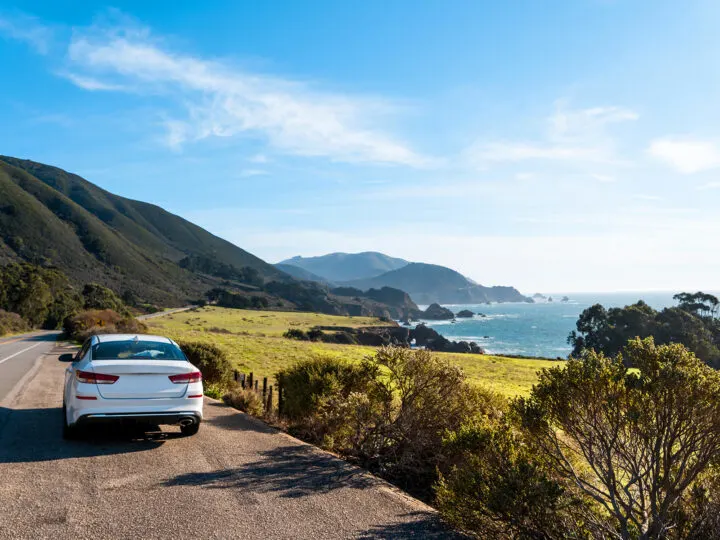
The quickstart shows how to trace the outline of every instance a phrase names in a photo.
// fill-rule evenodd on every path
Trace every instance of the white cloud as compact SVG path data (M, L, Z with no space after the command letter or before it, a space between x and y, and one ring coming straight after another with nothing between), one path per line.
M579 160L590 161L602 161L605 157L604 153L598 149L575 146L550 145L519 142L495 142L491 143L482 143L471 148L472 157L481 162L491 161L506 162L512 162L536 159L545 160L575 161Z
M72 82L72 83L81 88L92 91L121 91L127 89L121 85L107 83L92 77L88 77L70 73L64 73L60 75L66 78Z
M719 189L720 189L720 181L712 181L706 183L702 185L697 188L698 190Z
M536 141L480 141L471 146L468 152L471 160L477 165L481 166L490 162L517 162L529 160L537 160L575 162L590 162L603 163L616 161L613 139L607 135L607 125L636 120L640 117L633 111L625 108L613 106L582 109L569 109L561 102L557 102L555 112L547 120L548 127L543 139Z
M683 174L691 174L720 167L720 147L716 141L685 138L670 137L653 140L648 150L652 156L668 164Z
M262 164L270 162L269 161L268 157L264 154L257 154L253 156L248 160L252 163L258 163Z
M38 19L26 14L14 13L16 14L0 14L0 35L4 35L12 39L27 43L41 54L48 54L53 35L53 31L50 27L40 23Z
M69 47L69 60L76 72L71 79L79 86L96 90L117 90L119 86L129 83L135 91L172 97L186 108L187 116L183 119L175 118L166 124L168 128L167 143L175 149L189 142L214 137L230 137L241 134L260 136L277 150L296 155L326 157L336 161L397 164L421 167L429 164L430 160L418 154L407 145L384 132L380 126L385 115L393 110L393 106L383 100L351 96L321 91L306 83L246 72L217 61L171 52L152 37L147 29L92 30L82 33L76 33ZM86 73L92 74L92 84L87 84Z

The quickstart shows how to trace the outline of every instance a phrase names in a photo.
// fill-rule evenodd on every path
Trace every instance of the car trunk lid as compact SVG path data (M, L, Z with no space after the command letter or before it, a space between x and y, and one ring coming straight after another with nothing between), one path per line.
M187 391L188 384L175 384L170 380L169 376L197 371L195 367L185 361L153 360L96 360L91 363L93 372L119 376L118 380L112 384L97 384L99 394L105 399L151 399L178 398L184 396Z

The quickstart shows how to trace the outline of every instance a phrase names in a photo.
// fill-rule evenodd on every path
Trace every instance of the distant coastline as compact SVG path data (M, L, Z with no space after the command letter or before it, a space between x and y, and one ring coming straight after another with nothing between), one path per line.
M448 339L475 341L489 354L528 358L549 359L566 358L572 348L566 341L569 333L574 329L578 317L584 309L596 303L609 307L622 307L636 302L641 299L657 310L677 304L672 297L676 292L560 293L542 293L546 296L560 299L568 295L567 303L562 301L526 303L522 302L479 304L448 304L442 305L456 313L465 309L487 316L451 321L421 321Z

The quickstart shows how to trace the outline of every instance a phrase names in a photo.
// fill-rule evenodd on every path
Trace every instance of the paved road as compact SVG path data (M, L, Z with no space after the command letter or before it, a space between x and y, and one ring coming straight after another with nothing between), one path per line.
M0 538L42 539L141 538L292 538L317 540L327 538L450 538L430 509L355 467L212 400L205 401L206 421L198 435L184 439L174 427L143 433L114 429L96 433L82 441L67 442L61 439L61 382L66 365L58 360L62 345L49 351L48 335L0 344L0 359L41 343L0 365L0 380L16 359L25 368L35 365L6 396L0 408Z
M139 320L146 320L155 318L169 315L190 310L196 307L195 305L190 305L182 307L171 309L155 313L137 316L136 318Z
M53 349L56 340L59 332L37 332L30 334L0 339L0 406L7 397L11 391L32 368L39 357Z

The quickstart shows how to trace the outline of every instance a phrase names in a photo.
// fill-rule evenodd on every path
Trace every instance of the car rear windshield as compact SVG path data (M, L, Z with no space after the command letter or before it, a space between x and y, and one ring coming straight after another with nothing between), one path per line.
M153 341L128 340L126 341L119 341L103 342L93 345L92 350L92 360L132 359L187 360L182 351L175 345L170 343Z

